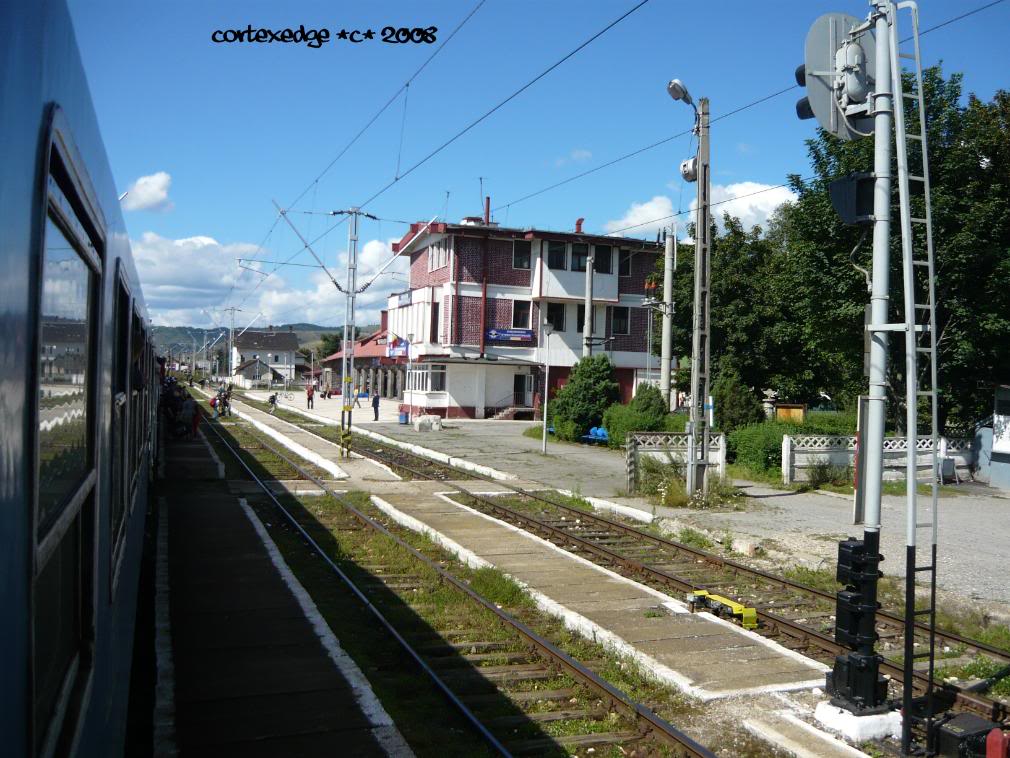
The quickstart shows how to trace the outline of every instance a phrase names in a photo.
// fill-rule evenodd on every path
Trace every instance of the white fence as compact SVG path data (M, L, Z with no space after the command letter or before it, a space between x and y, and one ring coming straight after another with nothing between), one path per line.
M854 467L856 451L856 440L855 436L785 435L782 442L782 460L781 465L784 483L809 481L811 468L824 463L840 467ZM906 438L890 437L884 439L883 464L883 477L886 481L903 479L905 474L907 443ZM948 439L947 444L947 459L951 461L944 469L947 476L951 475L950 466L956 466L958 477L967 478L974 464L974 453L970 439ZM932 438L919 438L916 442L916 461L919 479L929 480L932 463Z
M641 460L646 457L653 458L664 463L677 463L684 464L687 460L689 435L685 433L651 432L628 433L626 446L628 491L633 493L637 488ZM710 435L709 454L709 464L719 476L725 476L727 464L725 434L719 433Z

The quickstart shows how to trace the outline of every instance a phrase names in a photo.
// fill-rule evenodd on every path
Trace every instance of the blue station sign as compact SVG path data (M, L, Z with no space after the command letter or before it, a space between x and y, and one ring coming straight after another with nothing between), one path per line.
M531 342L533 338L533 331L530 329L491 329L486 331L486 339L493 341L522 342Z

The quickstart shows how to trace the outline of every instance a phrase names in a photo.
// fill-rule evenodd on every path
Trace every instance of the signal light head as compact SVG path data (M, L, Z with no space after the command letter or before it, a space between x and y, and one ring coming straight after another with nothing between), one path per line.
M815 115L809 101L808 97L803 97L796 102L796 113L799 119L804 120L814 118Z

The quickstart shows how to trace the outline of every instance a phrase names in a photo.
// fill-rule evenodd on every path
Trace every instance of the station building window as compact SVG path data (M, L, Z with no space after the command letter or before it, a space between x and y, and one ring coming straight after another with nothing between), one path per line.
M524 300L513 300L512 328L519 329L526 329L530 328L531 302Z
M620 249L619 254L619 268L618 275L624 277L631 277L631 263L632 251L625 249Z
M594 268L595 273L604 274L612 274L612 247L608 245L595 245Z
M613 335L626 335L630 334L630 330L629 307L616 306L612 308L612 317L611 330Z
M413 367L408 373L405 389L409 391L426 392L445 392L446 385L447 368L445 364L424 364Z
M586 265L588 258L589 248L588 244L582 243L572 243L571 266L571 271L582 272L586 271Z
M528 270L531 268L531 242L524 240L513 240L513 268Z
M566 270L566 243L557 241L547 241L547 263L549 269L562 270Z
M565 332L565 325L566 307L564 303L547 303L547 321L552 325L554 332Z

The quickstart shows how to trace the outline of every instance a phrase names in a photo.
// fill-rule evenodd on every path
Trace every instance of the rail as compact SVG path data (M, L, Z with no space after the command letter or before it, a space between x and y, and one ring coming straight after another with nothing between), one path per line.
M364 525L388 537L446 582L469 597L514 630L544 657L550 660L575 680L585 685L615 706L632 713L643 726L643 737L654 738L680 751L683 755L700 758L715 758L715 754L569 656L549 641L477 593L462 581L425 556L381 524L362 512L283 452L260 439L260 445L285 462L336 500ZM351 578L335 563L270 489L251 469L213 424L208 424L218 439L240 463L247 473L265 493L284 517L373 614L453 705L475 728L488 743L503 755L512 755L426 662L355 584Z

